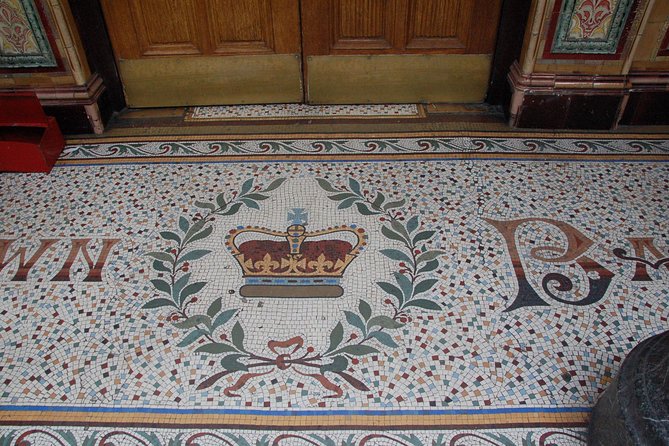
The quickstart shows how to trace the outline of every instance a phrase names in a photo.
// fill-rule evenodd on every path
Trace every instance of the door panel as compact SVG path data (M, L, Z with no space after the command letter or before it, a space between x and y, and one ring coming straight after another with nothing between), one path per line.
M461 0L452 0L435 2L430 0L414 0L409 3L407 40L406 49L444 49L461 50L464 54L467 44L467 34L471 18L471 8L467 8Z
M304 70L308 101L314 103L397 102L482 102L485 96L502 0L301 0Z
M303 97L301 83L299 5L298 0L101 0L129 106L136 107L272 102L301 102Z
M331 11L333 22L333 32L332 49L337 50L356 50L375 49L373 50L392 48L393 32L392 20L395 16L393 6L386 7L387 0L336 0Z
M148 0L148 1L128 3L129 10L137 35L141 56L178 55L202 54L203 43L198 37L196 29L197 19L194 15L193 0ZM171 15L164 14L163 11L169 11L181 17L180 23L171 20Z
M271 5L268 0L253 0L241 2L237 0L208 0L210 13L209 20L209 26L212 31L212 36L214 44L214 52L220 54L245 53L274 53L273 27Z

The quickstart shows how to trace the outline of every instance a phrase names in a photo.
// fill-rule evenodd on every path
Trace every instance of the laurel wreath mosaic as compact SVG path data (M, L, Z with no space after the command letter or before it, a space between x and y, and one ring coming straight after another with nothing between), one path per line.
M669 329L669 250L666 217L669 213L669 165L662 161L596 161L481 159L432 160L419 158L296 162L287 157L264 162L189 163L184 146L202 155L221 142L73 145L66 159L94 159L84 166L57 165L51 175L0 175L0 285L3 297L0 301L0 398L3 414L24 420L0 428L0 441L63 444L354 444L578 444L584 441L583 423L563 421L561 427L537 428L542 420L585 419L599 394L611 381L628 351L644 338ZM561 153L665 153L667 141L548 141L532 145ZM199 429L184 418L228 417L278 418L301 429ZM453 418L472 429L424 431L422 417ZM323 419L364 417L370 425L328 430ZM121 429L101 428L96 419L117 416L125 422ZM50 428L29 421L35 412L58 422ZM67 422L78 413L92 414L84 429ZM156 425L126 426L144 415L156 417ZM400 432L379 428L390 419L403 420ZM104 166L96 161L113 156L133 158ZM161 163L142 163L145 157L166 151ZM382 148L392 153L410 145L402 140ZM294 146L313 142L276 143L285 154ZM243 141L234 144L252 149L266 142ZM330 142L339 153L353 142ZM499 140L494 147L517 144Z

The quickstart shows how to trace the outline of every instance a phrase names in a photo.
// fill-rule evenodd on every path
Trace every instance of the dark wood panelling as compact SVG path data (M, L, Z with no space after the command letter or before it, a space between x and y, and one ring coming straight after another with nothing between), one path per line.
M624 96L613 94L607 95L563 94L548 94L526 95L516 118L516 126L520 128L549 129L600 130L613 129L616 125L616 119Z
M502 0L301 0L304 81L307 86L307 100L316 103L348 103L378 101L481 101L486 89ZM331 78L327 73L337 72L342 67L335 64L343 64L351 69L345 77ZM423 73L413 71L412 63L419 60ZM470 95L462 95L462 81L468 84ZM355 97L347 93L356 90L347 86L363 86ZM430 84L429 88L415 87ZM433 62L434 68L425 67ZM437 80L433 77L438 71Z
M299 0L101 0L110 33L116 61L123 81L127 103L134 107L174 106L179 105L206 105L238 103L295 102L302 97L299 55L300 39ZM281 71L266 72L269 66ZM156 72L172 68L178 68L171 72ZM264 98L259 92L268 93ZM275 55L274 61L267 58Z
M125 106L125 100L120 79L99 0L69 0L69 5L76 23L91 71L97 73L102 77L106 90L103 94L104 100L98 102L103 118L107 119L113 112L122 110Z
M495 105L503 105L504 110L508 111L511 95L511 91L507 77L514 61L519 60L522 48L526 24L528 20L531 2L524 0L504 0L501 12L498 34L496 40L490 84L486 102Z
M614 94L606 95L574 95L571 97L569 111L564 129L581 129L604 130L612 129L617 125L616 121L623 98L622 93L618 95Z
M468 24L467 47L467 53L476 54L492 54L495 50L496 39L500 18L501 7L504 0L465 0L468 8L473 12ZM529 8L530 0L525 0Z
M83 105L73 105L71 106L44 106L43 108L46 115L55 117L61 132L65 134L85 134L94 132L85 109Z
M565 128L566 118L569 106L569 99L567 96L545 95L529 95L524 97L523 103L519 111L515 125L520 128L547 128L558 129Z
M630 96L621 121L622 125L669 125L669 92L632 92Z

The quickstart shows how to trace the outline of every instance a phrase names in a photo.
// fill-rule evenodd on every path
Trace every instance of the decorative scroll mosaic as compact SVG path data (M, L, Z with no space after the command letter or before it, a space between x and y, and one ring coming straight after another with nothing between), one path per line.
M435 432L427 431L407 433L398 433L390 431L360 431L349 432L335 431L273 432L233 429L222 432L214 430L160 429L119 429L99 428L95 429L81 428L49 428L16 426L0 435L1 444L57 445L70 446L122 445L133 446L176 446L187 445L210 446L291 446L299 445L320 446L375 446L386 445L409 446L471 446L475 445L498 446L513 446L517 445L530 446L586 446L586 429L494 429Z
M351 138L329 139L234 140L192 141L158 143L154 142L132 142L72 145L65 148L62 160L72 160L163 157L172 158L207 156L244 157L250 155L328 155L439 154L486 154L573 155L654 155L669 154L669 140L595 138L591 139L557 138L459 137L388 138L362 139Z
M52 50L34 0L0 0L0 68L23 68L46 67L56 67L57 63Z
M635 4L635 0L563 0L551 49L552 53L583 54L616 54L625 27L632 9Z
M495 158L475 154L466 159L431 159L420 152L356 160L343 156L296 160L290 150L255 163L252 158L176 157L187 143L143 143L124 152L125 160L106 164L110 147L76 146L67 156L79 156L84 165L57 164L50 175L0 175L0 406L0 444L238 444L565 445L584 444L587 418L600 393L610 384L627 353L641 340L669 329L669 227L669 164L660 140L639 147L656 155L645 160L631 159L626 142L603 144L597 150L618 154L615 160L546 159L542 153L523 160L510 159L499 147ZM535 140L571 153L582 150L576 142ZM164 153L159 163L146 163L146 153ZM201 141L203 150L221 143ZM321 140L335 146L342 141Z

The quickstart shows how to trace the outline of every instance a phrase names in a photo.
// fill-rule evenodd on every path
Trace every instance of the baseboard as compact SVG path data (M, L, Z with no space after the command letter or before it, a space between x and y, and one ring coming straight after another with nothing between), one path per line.
M614 129L619 125L669 125L669 73L640 72L627 75L585 75L542 73L522 74L517 63L513 64L508 77L512 97L509 108L509 117L510 125L520 128L551 129L600 130Z
M98 74L94 74L84 86L69 85L49 87L14 87L10 91L30 91L35 92L47 114L55 117L62 132L71 134L90 133L102 134L105 125L113 112L106 93L106 89L103 80Z

